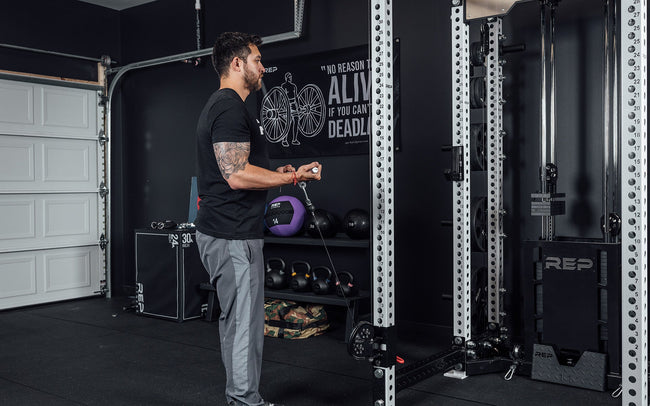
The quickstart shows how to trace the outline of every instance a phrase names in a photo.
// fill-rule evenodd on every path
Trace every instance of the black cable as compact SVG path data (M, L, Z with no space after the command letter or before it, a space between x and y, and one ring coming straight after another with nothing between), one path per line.
M306 182L299 182L298 186L302 189L305 196L305 205L312 216L314 220L314 224L317 230L324 247L328 260L332 268L336 284L335 283L336 288L340 286L340 280L326 243L319 226L317 219L315 215L315 208L308 196L306 189ZM340 288L341 294L345 302L349 317L354 321L354 314L345 295L344 289Z

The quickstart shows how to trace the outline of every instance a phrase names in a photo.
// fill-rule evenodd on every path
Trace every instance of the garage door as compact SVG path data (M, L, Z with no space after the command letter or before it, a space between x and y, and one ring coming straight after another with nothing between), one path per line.
M0 79L0 309L4 309L100 294L105 284L105 255L99 244L104 232L104 199L100 193L100 184L103 178L103 144L99 142L98 134L103 110L98 107L99 91L93 89Z

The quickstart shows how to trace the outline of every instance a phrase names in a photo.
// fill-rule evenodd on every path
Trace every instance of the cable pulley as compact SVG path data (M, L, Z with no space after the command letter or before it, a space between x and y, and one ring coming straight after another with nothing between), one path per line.
M487 251L488 218L487 213L487 197L476 197L472 199L471 206L471 237L472 249L476 251L485 252Z
M355 326L349 338L348 345L348 353L356 360L367 360L372 361L376 355L376 352L378 348L378 343L375 339L375 328L370 322L362 321Z
M483 45L479 40L470 44L470 63L474 66L480 66L484 65L485 59L485 54L483 50Z
M470 137L471 153L470 157L471 163L471 169L475 171L482 171L486 169L486 151L485 124L472 124L470 128Z
M474 109L481 108L485 107L486 93L486 83L484 77L474 77L470 79L470 107Z
M489 25L485 23L481 25L481 36L480 41L477 41L470 44L470 62L472 66L483 66L485 62L485 57L489 51Z

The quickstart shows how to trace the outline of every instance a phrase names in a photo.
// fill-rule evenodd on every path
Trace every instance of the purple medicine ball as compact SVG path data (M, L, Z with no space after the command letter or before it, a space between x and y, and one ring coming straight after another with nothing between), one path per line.
M268 228L274 235L281 236L293 236L302 230L306 209L300 200L291 196L279 196L271 201L267 206L264 218L265 223Z

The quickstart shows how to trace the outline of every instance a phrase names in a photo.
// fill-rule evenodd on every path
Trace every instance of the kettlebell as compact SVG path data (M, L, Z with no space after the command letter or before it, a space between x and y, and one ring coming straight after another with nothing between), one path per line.
M310 290L311 286L311 274L310 276L311 267L308 262L304 261L294 261L291 266L291 279L290 286L294 291L298 292L302 292ZM303 270L299 270L300 267L303 267Z
M266 264L265 283L266 287L273 289L282 289L287 287L289 279L286 271L285 270L285 262L281 258L276 257L268 259Z
M319 295L328 294L331 288L331 281L332 271L328 267L324 266L318 266L313 269L312 272L313 279L312 284L312 289L314 293ZM327 276L323 276L325 271Z
M356 296L359 290L354 283L354 278L351 273L346 271L342 271L337 274L336 290L338 296L347 297ZM342 275L345 278L341 278Z

